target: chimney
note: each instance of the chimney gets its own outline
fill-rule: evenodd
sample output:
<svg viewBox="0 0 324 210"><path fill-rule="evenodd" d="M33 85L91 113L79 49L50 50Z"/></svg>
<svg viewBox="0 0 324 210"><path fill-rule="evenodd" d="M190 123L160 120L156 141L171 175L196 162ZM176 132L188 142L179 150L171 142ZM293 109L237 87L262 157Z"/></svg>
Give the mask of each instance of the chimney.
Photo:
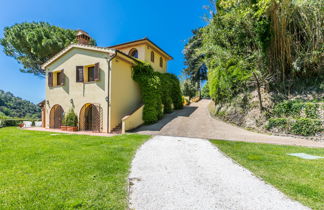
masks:
<svg viewBox="0 0 324 210"><path fill-rule="evenodd" d="M90 37L88 33L82 30L77 30L76 37L78 45L79 44L89 45L91 37Z"/></svg>

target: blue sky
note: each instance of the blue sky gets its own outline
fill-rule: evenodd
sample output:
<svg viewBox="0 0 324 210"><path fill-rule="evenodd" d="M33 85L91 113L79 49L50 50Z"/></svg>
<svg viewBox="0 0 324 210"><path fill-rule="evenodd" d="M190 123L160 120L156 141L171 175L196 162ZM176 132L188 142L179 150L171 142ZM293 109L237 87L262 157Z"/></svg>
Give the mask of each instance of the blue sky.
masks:
<svg viewBox="0 0 324 210"><path fill-rule="evenodd" d="M141 38L148 37L154 42L175 58L169 62L168 71L177 75L181 74L184 61L182 51L185 43L191 35L191 30L206 25L203 18L207 11L202 7L209 4L209 0L161 0L157 1L147 0L80 0L57 0L53 1L39 0L0 0L0 37L2 37L4 27L23 22L42 21L65 28L76 29L82 29L88 32L97 42L98 46L108 46ZM38 77L31 74L22 73L18 70L22 67L14 59L5 55L2 48L0 46L0 89L11 92L15 95L33 102L37 103L44 99L45 89L44 79Z"/></svg>

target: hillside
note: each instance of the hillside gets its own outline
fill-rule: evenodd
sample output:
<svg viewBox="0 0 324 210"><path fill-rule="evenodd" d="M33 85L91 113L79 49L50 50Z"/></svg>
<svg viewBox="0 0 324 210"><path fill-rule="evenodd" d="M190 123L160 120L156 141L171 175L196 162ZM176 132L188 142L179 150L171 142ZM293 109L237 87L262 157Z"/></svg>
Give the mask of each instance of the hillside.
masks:
<svg viewBox="0 0 324 210"><path fill-rule="evenodd" d="M323 51L324 35L324 13L319 9L324 7L323 1L312 1L302 0L298 1L286 0L281 1L269 0L250 1L218 0L215 5L217 12L214 12L209 21L207 26L193 31L194 35L187 44L184 51L187 65L186 74L194 81L200 78L202 63L208 68L208 83L209 93L215 104L213 112L219 117L243 127L272 132L298 135L323 137L324 125L323 109L324 93L324 55Z"/></svg>
<svg viewBox="0 0 324 210"><path fill-rule="evenodd" d="M26 118L31 119L40 118L40 108L36 105L28 101L15 96L12 93L3 91L4 90L0 90L0 117L21 118Z"/></svg>

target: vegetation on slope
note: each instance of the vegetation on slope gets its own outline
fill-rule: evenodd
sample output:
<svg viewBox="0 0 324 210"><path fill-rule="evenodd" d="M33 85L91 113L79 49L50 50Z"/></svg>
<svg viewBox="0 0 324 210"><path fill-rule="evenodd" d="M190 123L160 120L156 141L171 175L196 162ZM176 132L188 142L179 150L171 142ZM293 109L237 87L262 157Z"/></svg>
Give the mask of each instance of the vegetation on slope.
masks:
<svg viewBox="0 0 324 210"><path fill-rule="evenodd" d="M194 56L186 56L186 63L204 63L208 69L208 81L210 97L220 106L216 109L226 117L228 110L220 110L225 107L233 107L229 109L235 117L227 117L233 119L235 124L245 124L234 119L245 121L244 117L252 110L256 108L261 112L259 122L255 122L257 127L264 126L264 121L273 114L272 109L276 103L296 97L303 97L313 99L324 97L324 51L323 47L324 39L324 14L321 9L324 5L324 1L308 0L295 1L291 0L253 0L249 1L233 0L218 0L215 4L216 9L209 21L208 25L196 31L186 46L185 52L192 52ZM195 68L186 71L188 76ZM251 116L255 116L254 112Z"/></svg>
<svg viewBox="0 0 324 210"><path fill-rule="evenodd" d="M0 118L18 118L35 119L39 119L41 114L40 108L36 105L30 102L14 96L13 94L9 92L5 92L1 90L0 91Z"/></svg>

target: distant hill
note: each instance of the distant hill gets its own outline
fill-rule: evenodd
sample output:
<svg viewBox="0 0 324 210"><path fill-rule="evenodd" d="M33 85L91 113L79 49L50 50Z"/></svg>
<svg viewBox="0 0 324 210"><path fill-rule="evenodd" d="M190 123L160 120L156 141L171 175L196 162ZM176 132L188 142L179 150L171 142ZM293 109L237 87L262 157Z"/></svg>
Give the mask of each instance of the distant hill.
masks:
<svg viewBox="0 0 324 210"><path fill-rule="evenodd" d="M31 102L20 98L13 95L12 93L3 91L4 90L0 90L0 117L4 117L2 116L8 117L19 118L36 119L40 118L41 114L41 111L39 107Z"/></svg>

